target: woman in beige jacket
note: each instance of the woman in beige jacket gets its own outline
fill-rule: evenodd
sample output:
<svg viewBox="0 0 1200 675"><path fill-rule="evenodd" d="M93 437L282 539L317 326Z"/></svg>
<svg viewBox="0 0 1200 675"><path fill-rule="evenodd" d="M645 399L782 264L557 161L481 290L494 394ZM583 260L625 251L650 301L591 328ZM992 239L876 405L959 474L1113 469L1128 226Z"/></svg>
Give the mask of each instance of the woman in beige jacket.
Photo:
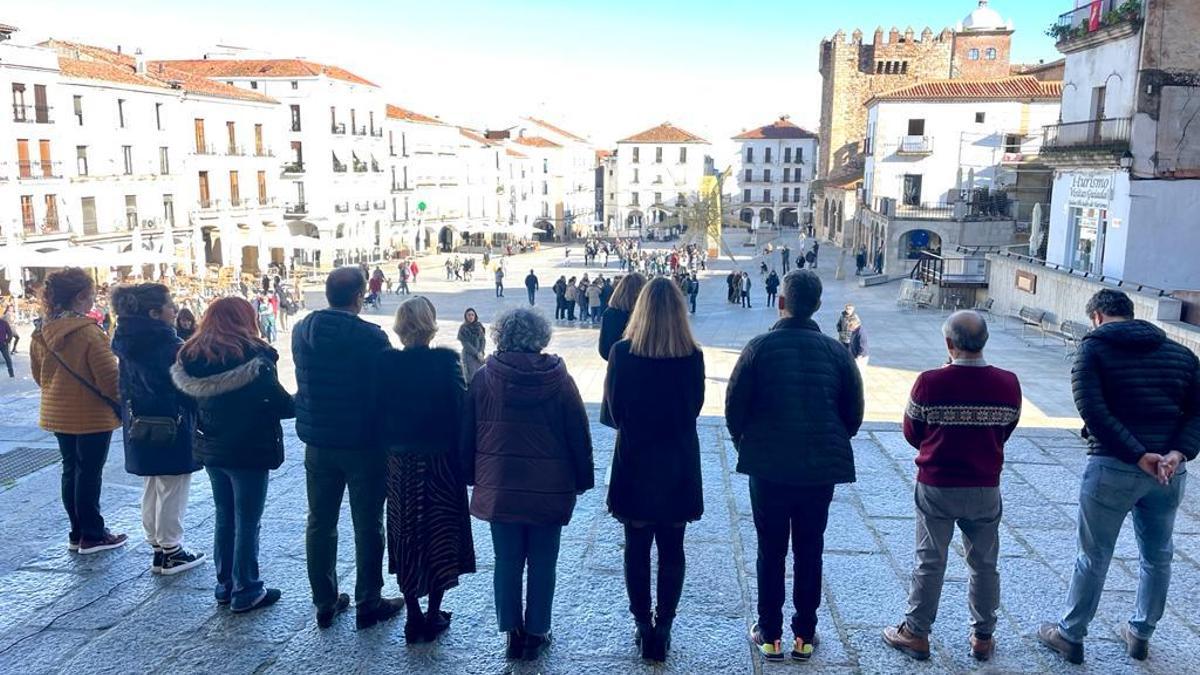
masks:
<svg viewBox="0 0 1200 675"><path fill-rule="evenodd" d="M41 389L40 426L56 435L63 459L62 500L70 522L69 549L85 555L123 546L127 535L110 533L100 512L101 481L113 430L119 427L118 363L106 336L94 320L85 314L92 309L96 288L91 278L80 268L68 268L48 275L43 293L43 324L32 336L30 351L32 376Z"/></svg>

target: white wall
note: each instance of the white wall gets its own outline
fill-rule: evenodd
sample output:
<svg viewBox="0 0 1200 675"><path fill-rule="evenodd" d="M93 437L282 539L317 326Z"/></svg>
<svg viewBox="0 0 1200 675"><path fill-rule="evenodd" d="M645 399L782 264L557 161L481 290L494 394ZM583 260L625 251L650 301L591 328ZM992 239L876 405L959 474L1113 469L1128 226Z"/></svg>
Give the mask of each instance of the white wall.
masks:
<svg viewBox="0 0 1200 675"><path fill-rule="evenodd" d="M1146 281L1129 277L1126 267L1126 248L1136 225L1130 222L1130 182L1128 172L1117 170L1060 170L1056 172L1053 187L1047 248L1047 261L1070 268L1074 247L1071 230L1071 211L1072 207L1094 204L1094 208L1106 208L1108 213L1107 226L1104 237L1102 266L1098 271L1104 275L1150 283ZM1109 178L1111 187L1107 194L1094 201L1083 202L1079 186L1072 190L1073 186L1092 177Z"/></svg>
<svg viewBox="0 0 1200 675"><path fill-rule="evenodd" d="M1133 115L1142 30L1133 35L1119 40L1107 41L1095 47L1067 54L1065 66L1062 105L1062 122L1067 123L1093 119L1092 102L1092 92L1095 87L1106 86L1104 118L1129 117Z"/></svg>
<svg viewBox="0 0 1200 675"><path fill-rule="evenodd" d="M660 144L618 143L616 181L618 228L624 228L626 219L633 211L640 211L648 223L649 208L654 202L654 193L660 191L664 205L672 205L680 192L690 199L698 190L704 173L704 159L712 147L706 143L664 143ZM662 163L655 163L655 148L663 148ZM680 148L686 148L686 162L679 163ZM639 194L638 205L634 207L632 194ZM634 148L638 148L638 162L634 162Z"/></svg>
<svg viewBox="0 0 1200 675"><path fill-rule="evenodd" d="M773 209L775 222L780 223L780 211L784 208L794 208L797 212L797 223L803 223L803 213L808 204L810 185L816 170L817 139L757 139L739 141L738 158L734 167L737 192L732 195L734 204L751 206L757 215L767 208ZM785 148L791 151L792 161L784 164ZM771 170L771 180L765 183L764 178L766 168ZM752 150L753 161L747 162L747 149ZM785 187L789 191L786 203L782 198ZM765 162L768 147L771 153L771 162ZM783 177L785 168L789 173L789 180L784 182ZM745 198L745 192L748 188L751 192L749 202ZM751 171L751 181L746 180L746 170ZM770 190L770 199L765 199L765 190ZM796 162L796 153L800 153L801 161Z"/></svg>

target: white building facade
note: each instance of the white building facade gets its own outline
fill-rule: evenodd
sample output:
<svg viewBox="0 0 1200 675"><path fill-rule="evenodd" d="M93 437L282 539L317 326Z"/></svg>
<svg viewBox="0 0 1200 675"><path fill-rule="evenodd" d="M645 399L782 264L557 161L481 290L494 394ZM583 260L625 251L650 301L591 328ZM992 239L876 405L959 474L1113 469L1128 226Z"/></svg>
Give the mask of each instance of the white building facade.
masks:
<svg viewBox="0 0 1200 675"><path fill-rule="evenodd" d="M614 190L606 184L605 190L614 194L607 216L606 230L617 233L640 230L644 227L664 226L677 222L678 207L694 199L699 190L711 146L708 141L668 122L618 141L615 155L613 176Z"/></svg>
<svg viewBox="0 0 1200 675"><path fill-rule="evenodd" d="M1055 170L1046 261L1083 273L1132 281L1170 291L1200 289L1200 268L1194 254L1200 247L1200 229L1196 226L1200 203L1200 136L1189 132L1188 122L1200 112L1200 53L1194 48L1196 32L1200 30L1200 10L1169 11L1165 3L1143 3L1133 7L1105 0L1096 7L1086 2L1058 18L1058 48L1066 57L1061 123L1045 128L1043 155Z"/></svg>
<svg viewBox="0 0 1200 675"><path fill-rule="evenodd" d="M752 226L772 226L795 227L811 223L810 188L816 169L818 136L792 123L785 115L772 123L734 136L733 140L738 143L738 162L735 166L736 190L733 205L740 221Z"/></svg>

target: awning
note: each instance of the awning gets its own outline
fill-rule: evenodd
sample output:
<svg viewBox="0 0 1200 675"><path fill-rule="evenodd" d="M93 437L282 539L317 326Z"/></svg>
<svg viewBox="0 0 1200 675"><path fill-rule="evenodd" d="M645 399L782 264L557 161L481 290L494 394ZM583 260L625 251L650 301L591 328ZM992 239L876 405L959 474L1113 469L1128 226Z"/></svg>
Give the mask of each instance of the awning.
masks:
<svg viewBox="0 0 1200 675"><path fill-rule="evenodd" d="M112 263L106 262L111 255L98 248L85 246L73 246L57 250L43 251L37 251L27 244L14 259L18 266L29 268L57 268L70 267L93 268L108 268Z"/></svg>
<svg viewBox="0 0 1200 675"><path fill-rule="evenodd" d="M296 235L286 231L275 231L262 234L262 244L268 248L281 248L287 250L299 249L304 250L319 250L321 247L320 238L303 235Z"/></svg>

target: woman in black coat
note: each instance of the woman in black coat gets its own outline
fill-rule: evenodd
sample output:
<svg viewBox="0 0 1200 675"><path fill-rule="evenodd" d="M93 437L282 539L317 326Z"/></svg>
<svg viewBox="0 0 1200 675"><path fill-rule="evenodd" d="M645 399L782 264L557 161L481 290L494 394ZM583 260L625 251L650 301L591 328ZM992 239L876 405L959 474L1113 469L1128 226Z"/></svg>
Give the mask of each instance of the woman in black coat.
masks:
<svg viewBox="0 0 1200 675"><path fill-rule="evenodd" d="M183 517L186 509L192 473L202 468L192 454L192 439L195 423L193 405L173 385L169 371L183 342L175 333L176 310L167 286L155 283L118 286L112 293L112 304L119 321L112 343L113 352L119 357L119 383L126 472L143 477L142 522L146 538L152 548L151 573L171 575L185 571L203 563L204 554L183 548ZM147 433L146 421L157 420L158 435Z"/></svg>
<svg viewBox="0 0 1200 675"><path fill-rule="evenodd" d="M437 328L435 307L424 297L412 296L398 307L393 327L405 348L401 351L389 349L380 356L377 375L380 386L376 401L380 440L388 452L387 493L387 532L389 572L395 574L407 605L406 642L417 643L433 640L449 627L451 614L440 609L445 591L458 585L458 576L476 571L465 478L458 464L458 444L466 386L461 361L452 349L428 347ZM421 395L408 397L398 406L393 397L396 387L418 387ZM427 611L422 612L418 598L429 596Z"/></svg>
<svg viewBox="0 0 1200 675"><path fill-rule="evenodd" d="M607 361L612 347L623 338L626 327L639 295L646 283L645 277L640 273L634 272L619 280L609 302L608 307L602 316L598 346L601 357ZM600 422L608 427L615 427L608 410L606 402L601 401Z"/></svg>
<svg viewBox="0 0 1200 675"><path fill-rule="evenodd" d="M696 421L704 402L704 355L692 336L684 297L672 280L661 277L650 282L641 294L626 331L627 337L611 349L603 396L618 431L608 496L609 511L625 525L625 577L643 658L664 661L670 642L670 632L682 591L685 566L683 540L686 523L700 519L703 512L701 470ZM657 616L651 616L650 545L658 545Z"/></svg>
<svg viewBox="0 0 1200 675"><path fill-rule="evenodd" d="M233 612L240 613L273 605L282 595L278 589L265 587L258 574L259 531L268 485L268 472L281 466L284 458L283 432L279 420L295 417L293 397L278 382L276 351L258 337L257 313L247 301L238 297L224 297L211 303L196 335L182 347L170 374L179 390L195 400L198 414L193 446L194 457L203 464L209 476L216 513L213 555L217 578L214 594L218 604L229 605Z"/></svg>

